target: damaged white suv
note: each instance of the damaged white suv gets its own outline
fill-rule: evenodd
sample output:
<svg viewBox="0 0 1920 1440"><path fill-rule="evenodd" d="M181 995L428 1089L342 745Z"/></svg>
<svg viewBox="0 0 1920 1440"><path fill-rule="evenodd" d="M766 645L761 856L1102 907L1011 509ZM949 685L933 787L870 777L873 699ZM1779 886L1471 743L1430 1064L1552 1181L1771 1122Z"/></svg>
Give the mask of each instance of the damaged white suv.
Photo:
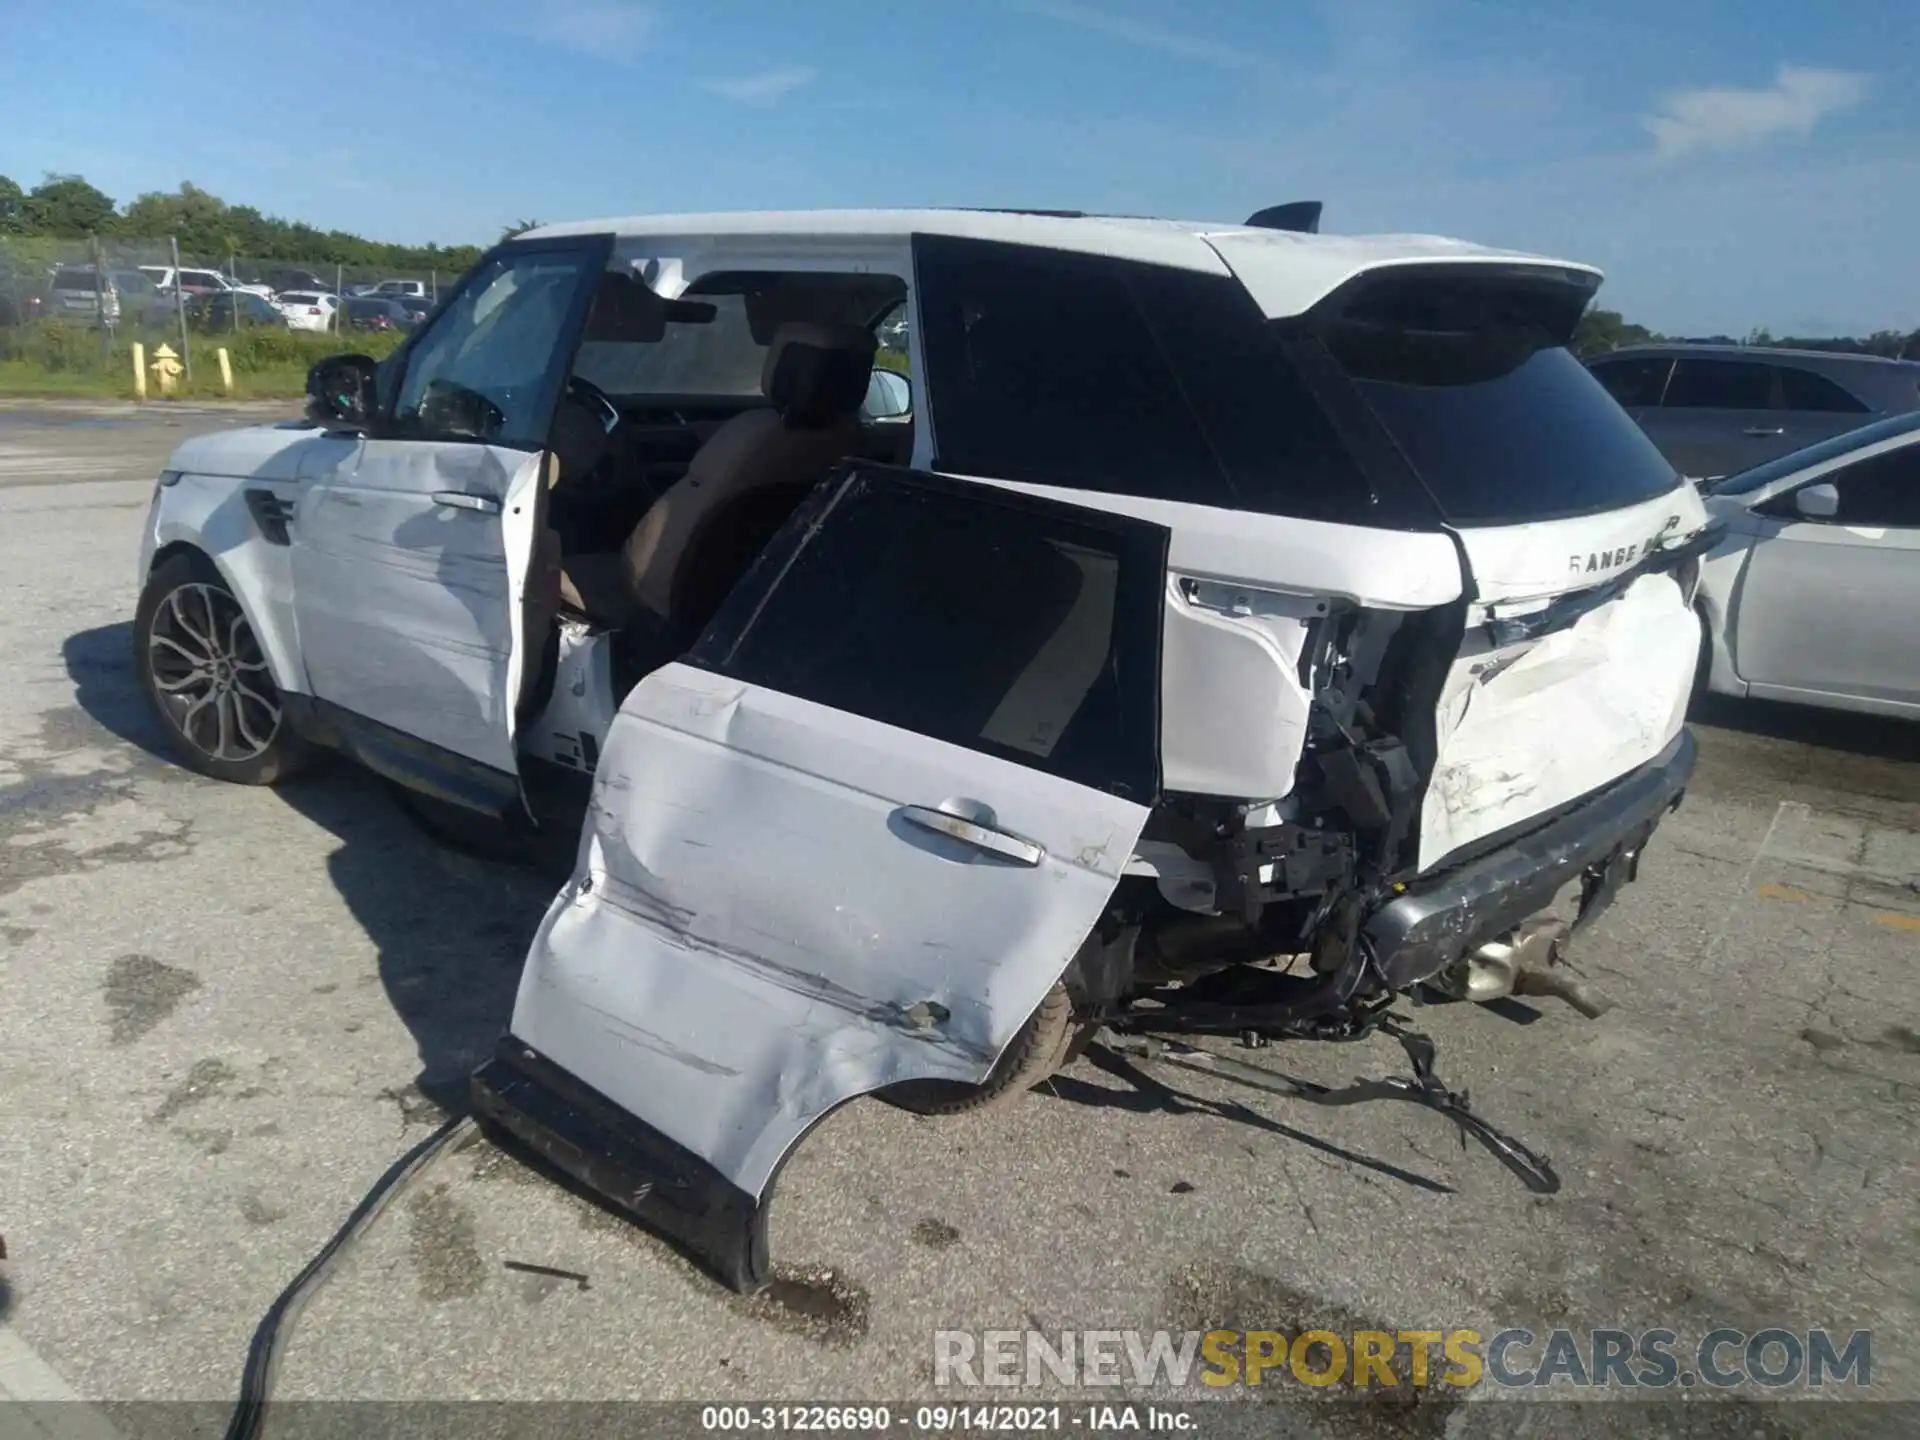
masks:
<svg viewBox="0 0 1920 1440"><path fill-rule="evenodd" d="M1416 984L1476 1000L1535 986L1568 935L1543 915L1576 880L1583 920L1606 905L1687 783L1695 752L1682 721L1702 642L1691 600L1708 534L1700 500L1564 345L1600 281L1591 268L1424 237L1336 237L1274 228L1013 212L879 211L645 218L549 227L498 246L389 361L342 357L315 368L308 420L188 441L159 480L142 554L136 663L187 764L222 779L271 782L320 747L345 751L413 792L522 825L535 771L592 777L577 867L538 931L500 1053L474 1079L481 1115L748 1288L766 1278L765 1203L783 1160L832 1108L867 1093L935 1111L1019 1093L1070 1057L1095 1026L1156 1034L1354 1035Z"/></svg>

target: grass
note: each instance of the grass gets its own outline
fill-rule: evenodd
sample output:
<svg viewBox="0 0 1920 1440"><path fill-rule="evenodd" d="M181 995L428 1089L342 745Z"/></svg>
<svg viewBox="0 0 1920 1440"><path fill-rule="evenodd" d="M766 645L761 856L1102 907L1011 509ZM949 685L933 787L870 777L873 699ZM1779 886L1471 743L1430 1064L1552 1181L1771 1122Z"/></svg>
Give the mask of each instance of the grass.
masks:
<svg viewBox="0 0 1920 1440"><path fill-rule="evenodd" d="M134 398L130 345L136 338L146 345L149 365L155 348L164 343L179 351L178 331L159 329L116 335L103 358L98 331L88 326L45 320L0 332L0 395L89 398ZM396 332L311 333L264 327L243 328L237 331L189 332L189 352L193 362L193 380L182 378L176 394L183 398L219 398L228 394L221 386L216 349L226 348L234 371L234 398L280 398L304 396L308 370L315 361L348 350L382 357L398 346L403 336ZM159 395L156 382L149 376L149 398Z"/></svg>

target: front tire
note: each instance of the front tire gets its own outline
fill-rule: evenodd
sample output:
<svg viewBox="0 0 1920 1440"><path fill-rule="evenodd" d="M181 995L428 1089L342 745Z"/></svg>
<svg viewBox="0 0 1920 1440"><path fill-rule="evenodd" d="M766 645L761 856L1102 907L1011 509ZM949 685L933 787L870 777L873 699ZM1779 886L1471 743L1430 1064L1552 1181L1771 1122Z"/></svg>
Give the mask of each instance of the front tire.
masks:
<svg viewBox="0 0 1920 1440"><path fill-rule="evenodd" d="M211 563L198 555L180 554L153 568L134 616L135 663L142 687L178 760L186 767L208 777L238 784L270 785L288 777L310 760L312 748L293 730L256 634L240 602Z"/></svg>

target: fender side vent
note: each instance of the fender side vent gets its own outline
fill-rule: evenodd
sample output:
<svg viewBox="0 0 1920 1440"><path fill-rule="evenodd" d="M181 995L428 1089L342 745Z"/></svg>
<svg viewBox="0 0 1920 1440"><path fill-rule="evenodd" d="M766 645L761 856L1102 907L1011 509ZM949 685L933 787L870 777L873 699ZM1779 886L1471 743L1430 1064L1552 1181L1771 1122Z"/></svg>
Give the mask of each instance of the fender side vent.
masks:
<svg viewBox="0 0 1920 1440"><path fill-rule="evenodd" d="M294 502L278 495L270 490L253 488L245 491L246 503L259 529L268 542L277 546L290 545L289 527L294 517Z"/></svg>

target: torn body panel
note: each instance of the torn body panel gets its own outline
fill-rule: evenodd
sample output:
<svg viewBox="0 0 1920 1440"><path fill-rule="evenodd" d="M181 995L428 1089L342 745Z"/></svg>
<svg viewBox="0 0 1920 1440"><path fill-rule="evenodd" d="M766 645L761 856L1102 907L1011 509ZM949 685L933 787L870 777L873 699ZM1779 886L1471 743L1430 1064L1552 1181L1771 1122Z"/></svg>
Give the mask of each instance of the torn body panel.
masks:
<svg viewBox="0 0 1920 1440"><path fill-rule="evenodd" d="M1147 808L1034 770L677 663L646 677L628 697L607 738L575 876L550 908L533 945L515 1005L511 1035L694 1155L760 1202L784 1155L820 1118L843 1101L909 1078L979 1082L1061 973L1100 915L1134 850ZM979 848L907 817L916 807L982 823L1031 847L1032 863Z"/></svg>
<svg viewBox="0 0 1920 1440"><path fill-rule="evenodd" d="M1622 596L1582 616L1571 627L1503 646L1481 630L1448 670L1438 705L1438 754L1422 808L1418 868L1425 873L1456 852L1533 816L1551 812L1638 767L1660 753L1681 729L1698 655L1698 629L1678 583L1671 575L1642 575Z"/></svg>

